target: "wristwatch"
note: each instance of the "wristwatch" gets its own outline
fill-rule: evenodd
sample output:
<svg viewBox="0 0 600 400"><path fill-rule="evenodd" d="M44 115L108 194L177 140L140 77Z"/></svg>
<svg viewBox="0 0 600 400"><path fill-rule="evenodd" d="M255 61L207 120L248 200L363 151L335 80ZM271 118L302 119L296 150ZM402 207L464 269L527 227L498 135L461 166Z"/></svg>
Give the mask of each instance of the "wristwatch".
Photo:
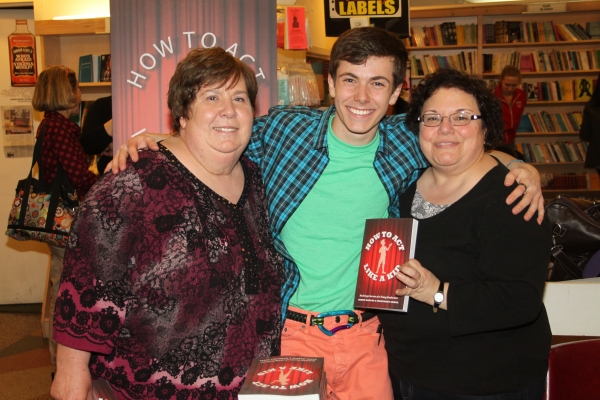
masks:
<svg viewBox="0 0 600 400"><path fill-rule="evenodd" d="M445 298L443 290L444 290L444 282L440 281L440 285L438 291L434 294L433 298L434 298L433 311L435 314L438 310L438 308Z"/></svg>

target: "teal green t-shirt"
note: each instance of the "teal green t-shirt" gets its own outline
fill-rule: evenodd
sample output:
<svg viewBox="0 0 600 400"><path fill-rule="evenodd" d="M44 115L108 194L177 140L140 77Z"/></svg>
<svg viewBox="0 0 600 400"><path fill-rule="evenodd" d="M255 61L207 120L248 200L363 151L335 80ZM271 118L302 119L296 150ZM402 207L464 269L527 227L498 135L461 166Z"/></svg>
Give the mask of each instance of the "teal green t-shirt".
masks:
<svg viewBox="0 0 600 400"><path fill-rule="evenodd" d="M284 244L298 266L300 273L299 287L291 298L290 304L307 310L321 312L345 309L354 309L353 304L365 223L365 219L386 218L388 214L389 199L384 187L376 173L373 164L380 139L378 133L370 144L363 146L353 146L339 140L332 132L330 119L327 138L330 161L323 173L305 199L287 222L281 233Z"/></svg>

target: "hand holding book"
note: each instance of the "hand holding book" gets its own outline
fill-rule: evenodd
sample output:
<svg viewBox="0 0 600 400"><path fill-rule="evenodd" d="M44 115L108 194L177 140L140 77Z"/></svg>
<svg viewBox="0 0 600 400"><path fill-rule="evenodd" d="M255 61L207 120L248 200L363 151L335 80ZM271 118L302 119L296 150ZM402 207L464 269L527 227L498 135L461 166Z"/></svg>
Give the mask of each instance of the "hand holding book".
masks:
<svg viewBox="0 0 600 400"><path fill-rule="evenodd" d="M396 273L396 278L406 286L396 290L396 296L408 296L413 299L428 304L433 305L434 301L434 296L440 285L440 280L427 269L421 265L419 261L415 259L411 259L400 267L400 271ZM439 308L447 309L446 299L440 304ZM444 299L448 289L448 284L444 283Z"/></svg>

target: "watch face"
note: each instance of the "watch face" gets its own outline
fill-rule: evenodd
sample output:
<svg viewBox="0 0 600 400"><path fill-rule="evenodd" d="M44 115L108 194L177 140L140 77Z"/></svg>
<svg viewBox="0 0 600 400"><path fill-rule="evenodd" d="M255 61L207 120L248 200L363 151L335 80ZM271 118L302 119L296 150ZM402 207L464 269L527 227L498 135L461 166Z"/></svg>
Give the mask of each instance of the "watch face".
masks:
<svg viewBox="0 0 600 400"><path fill-rule="evenodd" d="M437 292L434 296L434 298L435 302L439 303L443 302L444 298L444 297L443 293Z"/></svg>

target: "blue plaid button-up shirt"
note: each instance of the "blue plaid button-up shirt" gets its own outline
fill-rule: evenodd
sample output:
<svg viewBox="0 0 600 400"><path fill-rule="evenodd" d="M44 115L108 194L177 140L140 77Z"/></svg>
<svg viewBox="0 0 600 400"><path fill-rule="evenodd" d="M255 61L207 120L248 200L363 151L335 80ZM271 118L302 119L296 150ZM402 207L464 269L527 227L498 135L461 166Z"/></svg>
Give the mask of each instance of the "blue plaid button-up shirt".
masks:
<svg viewBox="0 0 600 400"><path fill-rule="evenodd" d="M282 228L304 199L320 177L329 161L328 154L327 134L329 117L336 112L333 105L326 112L304 107L272 107L268 114L255 120L252 137L245 154L259 165L265 185L269 209L271 229L276 249L285 257L286 278L282 291L282 312L285 317L290 298L298 287L300 278L298 267L288 252L281 238ZM417 177L420 170L428 165L419 148L417 137L406 128L403 114L383 118L379 125L380 142L373 165L388 194L390 203L388 211L390 217L400 217L398 197Z"/></svg>

